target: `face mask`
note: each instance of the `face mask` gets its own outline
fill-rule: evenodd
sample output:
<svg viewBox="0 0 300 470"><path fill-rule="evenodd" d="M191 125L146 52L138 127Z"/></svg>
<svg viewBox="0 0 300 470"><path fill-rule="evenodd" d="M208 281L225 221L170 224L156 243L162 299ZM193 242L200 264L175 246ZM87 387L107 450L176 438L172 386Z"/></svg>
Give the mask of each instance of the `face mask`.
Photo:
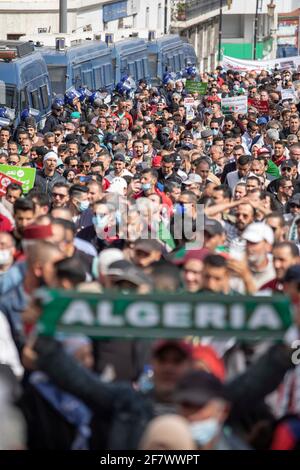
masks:
<svg viewBox="0 0 300 470"><path fill-rule="evenodd" d="M109 217L108 215L102 216L98 214L92 218L93 226L94 224L95 229L102 229L106 227L108 223Z"/></svg>
<svg viewBox="0 0 300 470"><path fill-rule="evenodd" d="M183 204L177 203L174 206L174 210L176 214L181 215L185 214L186 210L185 206Z"/></svg>
<svg viewBox="0 0 300 470"><path fill-rule="evenodd" d="M208 419L201 421L193 423L189 426L192 436L193 440L195 441L197 445L202 446L206 445L214 439L220 430L220 424L217 419L213 418L208 418Z"/></svg>
<svg viewBox="0 0 300 470"><path fill-rule="evenodd" d="M150 150L149 149L148 145L144 145L144 153L146 153Z"/></svg>
<svg viewBox="0 0 300 470"><path fill-rule="evenodd" d="M149 191L152 187L151 183L145 183L143 184L142 185L142 190L145 191Z"/></svg>
<svg viewBox="0 0 300 470"><path fill-rule="evenodd" d="M211 129L214 136L218 135L219 132L218 129Z"/></svg>
<svg viewBox="0 0 300 470"><path fill-rule="evenodd" d="M79 211L82 212L88 209L89 207L89 201L80 201L78 208Z"/></svg>
<svg viewBox="0 0 300 470"><path fill-rule="evenodd" d="M212 142L208 141L205 143L205 146L207 149L211 147L212 146Z"/></svg>
<svg viewBox="0 0 300 470"><path fill-rule="evenodd" d="M11 251L8 249L2 249L4 250L0 250L0 264L1 266L5 265L9 265L7 264L11 263L12 259Z"/></svg>

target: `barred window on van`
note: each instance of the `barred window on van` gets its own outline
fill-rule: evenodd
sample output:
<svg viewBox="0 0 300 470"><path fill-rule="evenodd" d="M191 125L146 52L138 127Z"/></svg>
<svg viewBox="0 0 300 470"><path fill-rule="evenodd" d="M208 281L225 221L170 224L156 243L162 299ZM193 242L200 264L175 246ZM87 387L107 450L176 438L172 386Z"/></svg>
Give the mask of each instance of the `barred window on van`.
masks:
<svg viewBox="0 0 300 470"><path fill-rule="evenodd" d="M43 108L46 109L48 108L49 104L49 96L48 87L46 83L45 85L41 86L40 89L41 96L42 100Z"/></svg>

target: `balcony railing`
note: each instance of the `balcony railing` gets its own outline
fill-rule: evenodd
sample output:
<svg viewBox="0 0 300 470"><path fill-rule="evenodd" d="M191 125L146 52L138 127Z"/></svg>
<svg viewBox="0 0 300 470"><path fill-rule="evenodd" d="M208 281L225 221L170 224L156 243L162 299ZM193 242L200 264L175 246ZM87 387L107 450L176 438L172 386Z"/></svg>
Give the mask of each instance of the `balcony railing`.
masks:
<svg viewBox="0 0 300 470"><path fill-rule="evenodd" d="M219 8L220 6L220 0L185 0L183 1L174 1L174 6L175 20L180 21L187 21L203 15L208 13ZM227 5L227 0L222 0L222 5L225 6Z"/></svg>

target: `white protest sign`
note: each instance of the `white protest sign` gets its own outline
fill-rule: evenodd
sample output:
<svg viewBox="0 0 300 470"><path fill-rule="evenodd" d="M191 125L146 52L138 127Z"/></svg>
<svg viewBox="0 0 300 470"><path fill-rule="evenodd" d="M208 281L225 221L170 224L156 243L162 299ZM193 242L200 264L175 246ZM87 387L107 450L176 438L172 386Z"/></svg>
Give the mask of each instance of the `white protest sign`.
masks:
<svg viewBox="0 0 300 470"><path fill-rule="evenodd" d="M281 91L282 101L288 100L292 100L294 101L296 97L295 94L295 90L290 88L288 89L282 89Z"/></svg>
<svg viewBox="0 0 300 470"><path fill-rule="evenodd" d="M186 121L191 121L193 118L194 120L195 114L194 107L195 101L193 97L186 97L184 100L184 104L186 111Z"/></svg>
<svg viewBox="0 0 300 470"><path fill-rule="evenodd" d="M223 113L226 114L236 113L241 114L246 114L248 110L248 103L247 96L235 96L231 97L223 98L221 102L222 110Z"/></svg>

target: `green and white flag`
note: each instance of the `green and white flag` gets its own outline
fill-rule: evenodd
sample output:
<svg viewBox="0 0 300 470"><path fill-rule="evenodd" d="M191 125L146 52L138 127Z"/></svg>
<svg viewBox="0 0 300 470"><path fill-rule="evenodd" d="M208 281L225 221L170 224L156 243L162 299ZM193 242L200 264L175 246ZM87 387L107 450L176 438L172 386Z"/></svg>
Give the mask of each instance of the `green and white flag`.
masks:
<svg viewBox="0 0 300 470"><path fill-rule="evenodd" d="M271 297L226 296L203 293L197 294L170 294L154 293L146 295L126 294L111 292L106 292L102 294L90 294L71 291L57 291L40 289L36 294L42 305L42 313L38 325L38 333L52 337L56 332L71 333L81 333L96 338L179 338L189 335L223 337L237 337L245 339L257 339L261 338L276 339L282 339L285 331L292 323L292 316L289 301L284 295L275 295Z"/></svg>

